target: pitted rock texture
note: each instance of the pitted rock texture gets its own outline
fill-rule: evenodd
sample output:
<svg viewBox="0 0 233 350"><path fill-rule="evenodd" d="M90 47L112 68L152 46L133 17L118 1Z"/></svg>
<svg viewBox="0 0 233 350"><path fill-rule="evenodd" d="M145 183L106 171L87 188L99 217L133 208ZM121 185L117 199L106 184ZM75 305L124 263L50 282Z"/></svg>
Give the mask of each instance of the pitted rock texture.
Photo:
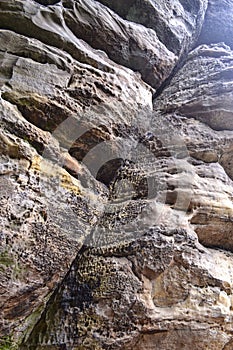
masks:
<svg viewBox="0 0 233 350"><path fill-rule="evenodd" d="M230 38L220 33L215 38L226 43L217 44L207 29L215 25L216 7L221 9L219 15L226 28L231 25L223 15L225 2L230 17L231 2L208 1L204 0L182 1L132 0L128 1L56 0L3 0L0 4L0 215L1 224L0 241L0 349L56 350L60 349L79 350L155 349L160 350L232 350L233 275L232 262L233 241L232 166L233 144L232 103L232 54Z"/></svg>
<svg viewBox="0 0 233 350"><path fill-rule="evenodd" d="M232 296L230 292L230 286L232 282L232 256L230 252L227 259L223 252L204 250L195 238L195 234L181 229L172 231L155 228L144 234L136 241L125 244L97 249L88 249L80 253L64 283L57 291L37 324L22 349L44 348L51 347L59 350L58 344L76 349L122 349L143 348L176 349L180 348L187 349L192 345L192 349L222 349L232 339L230 334L232 327L228 314L232 304ZM224 329L218 329L224 320ZM223 279L222 269L226 272ZM219 265L214 266L217 260Z"/></svg>
<svg viewBox="0 0 233 350"><path fill-rule="evenodd" d="M152 90L133 72L123 68L104 58L101 69L76 61L67 53L32 38L28 38L7 30L2 30L0 36L2 52L1 79L2 92L1 103L1 140L0 144L1 154L1 213L2 217L1 256L2 267L1 304L2 310L1 323L1 335L7 337L9 332L16 334L20 337L31 322L35 322L49 295L59 281L64 277L90 228L100 215L99 200L108 197L108 190L90 174L89 170L70 155L75 147L71 147L80 132L79 128L81 119L87 122L86 129L90 131L93 122L95 127L107 121L122 123L130 123L134 114L138 114L138 109L143 108L151 109ZM89 120L83 116L85 108L89 108ZM99 119L91 120L92 115L100 115ZM68 118L68 127L64 124L58 126Z"/></svg>

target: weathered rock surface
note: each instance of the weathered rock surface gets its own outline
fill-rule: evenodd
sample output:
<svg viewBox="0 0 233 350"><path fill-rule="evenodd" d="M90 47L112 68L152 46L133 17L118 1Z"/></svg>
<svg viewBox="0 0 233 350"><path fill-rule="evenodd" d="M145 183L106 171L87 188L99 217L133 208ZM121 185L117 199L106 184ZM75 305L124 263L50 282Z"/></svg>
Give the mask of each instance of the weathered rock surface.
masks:
<svg viewBox="0 0 233 350"><path fill-rule="evenodd" d="M98 50L104 51L101 55L108 56L116 62L138 71L142 74L144 79L154 87L158 87L162 80L166 79L177 61L177 57L164 46L158 39L154 31L133 23L125 21L104 6L95 1L90 0L84 1L64 1L63 6L60 4L48 7L43 7L30 0L24 1L19 0L16 2L2 1L0 9L1 17L1 26L6 29L15 30L15 23L17 23L17 32L24 35L38 39L47 44L52 44L58 48L62 48L69 52L73 57L84 63L87 61L87 52L91 49L89 45Z"/></svg>
<svg viewBox="0 0 233 350"><path fill-rule="evenodd" d="M210 46L204 45L197 48L190 53L184 65L174 77L169 85L155 101L155 108L163 112L169 112L173 111L181 113L183 115L193 117L207 124L212 128L216 130L233 130L232 109L232 88L233 80L232 71L233 57L231 49L223 44L214 44Z"/></svg>
<svg viewBox="0 0 233 350"><path fill-rule="evenodd" d="M81 111L86 108L91 108L93 114L100 113L100 120L95 119L93 123L95 127L104 122L113 123L118 117L118 123L130 123L134 114L142 107L151 109L151 88L142 82L140 78L133 72L118 66L104 57L102 64L102 70L75 60L67 53L33 39L2 29L0 36L2 56L1 84L2 88L1 109L1 188L2 242L2 284L1 288L2 324L2 335L13 332L12 325L19 336L31 321L34 322L40 314L40 309L57 283L65 274L82 244L83 239L88 233L88 228L95 222L99 212L97 198L106 196L108 191L90 175L89 171L75 160L68 152L80 131L77 128L82 117ZM56 128L68 118L68 127L73 124L73 129L66 130L66 125ZM85 120L87 131L92 127L91 120ZM30 317L22 327L21 320ZM101 63L101 56L96 56ZM67 171L63 170L61 164ZM99 108L99 112L94 111Z"/></svg>
<svg viewBox="0 0 233 350"><path fill-rule="evenodd" d="M230 289L232 281L232 253L227 257L221 252L203 250L192 233L184 230L163 230L156 228L142 235L138 240L125 245L113 247L103 247L101 252L97 249L84 250L76 260L67 278L50 301L45 312L31 334L23 349L32 349L40 343L42 349L49 347L58 349L57 345L80 349L83 347L87 349L155 349L189 349L192 344L192 349L222 349L231 339L232 324L229 316L232 300Z"/></svg>
<svg viewBox="0 0 233 350"><path fill-rule="evenodd" d="M208 246L216 246L232 250L232 196L231 192L232 184L232 172L231 168L233 124L231 115L232 111L231 101L232 87L231 71L232 59L232 51L224 45L214 45L208 46L204 45L197 48L189 54L186 62L172 80L170 84L154 102L157 115L165 114L170 123L175 113L177 120L181 114L183 118L182 125L176 127L181 130L186 140L187 147L191 156L197 160L190 160L195 168L195 179L193 183L193 196L190 202L190 207L193 211L190 221L194 226L201 242ZM210 126L204 127L203 123ZM195 121L194 118L202 122Z"/></svg>
<svg viewBox="0 0 233 350"><path fill-rule="evenodd" d="M135 0L114 2L106 0L45 0L7 1L0 2L0 154L0 216L1 224L0 243L0 348L40 350L50 349L89 350L141 349L174 350L231 350L233 345L232 330L233 290L233 207L232 198L233 178L232 69L233 53L225 44L214 44L207 28L215 23L214 14L218 2L210 1L200 41L207 45L199 46L186 57L187 52L197 44L208 1L155 1Z"/></svg>

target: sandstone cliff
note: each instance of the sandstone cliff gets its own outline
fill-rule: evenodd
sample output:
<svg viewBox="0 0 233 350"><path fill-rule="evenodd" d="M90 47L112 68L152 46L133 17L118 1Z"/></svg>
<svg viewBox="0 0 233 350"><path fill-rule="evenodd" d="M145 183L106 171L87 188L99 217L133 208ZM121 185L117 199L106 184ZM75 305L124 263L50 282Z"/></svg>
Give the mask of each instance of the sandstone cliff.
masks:
<svg viewBox="0 0 233 350"><path fill-rule="evenodd" d="M174 0L170 1L138 0L117 1L103 0L1 0L0 5L0 204L1 231L0 236L0 349L59 350L132 350L233 350L232 312L233 308L233 116L233 75L232 26L233 6L232 1L202 0Z"/></svg>

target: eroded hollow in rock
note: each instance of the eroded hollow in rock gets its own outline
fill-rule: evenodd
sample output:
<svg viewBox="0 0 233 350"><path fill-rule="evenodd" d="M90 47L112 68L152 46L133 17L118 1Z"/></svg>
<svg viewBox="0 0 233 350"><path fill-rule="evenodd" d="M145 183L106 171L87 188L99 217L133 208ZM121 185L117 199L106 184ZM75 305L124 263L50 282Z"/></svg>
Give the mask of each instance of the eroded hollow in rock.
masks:
<svg viewBox="0 0 233 350"><path fill-rule="evenodd" d="M92 149L101 143L110 139L110 132L105 125L101 125L100 126L91 128L84 133L74 142L69 151L70 154L79 161L83 161L84 159Z"/></svg>
<svg viewBox="0 0 233 350"><path fill-rule="evenodd" d="M146 176L140 172L140 171L133 162L126 159L120 158L116 158L108 161L100 167L98 171L96 176L96 180L100 181L109 188L109 199L116 201L124 201L127 199L137 199L148 198L148 182Z"/></svg>
<svg viewBox="0 0 233 350"><path fill-rule="evenodd" d="M100 183L105 185L108 195L108 200L114 204L118 204L130 201L155 199L161 190L158 184L158 177L155 170L152 175L150 168L150 163L162 156L169 157L171 152L150 132L142 134L136 129L132 129L124 124L115 124L108 128L104 125L99 125L91 128L85 132L74 142L69 151L72 157L76 158L79 162L83 163L90 174ZM166 188L166 198L163 199L165 203L173 207L177 201L177 191L175 186L171 186L167 187L163 184L163 192ZM85 181L79 173L78 178L84 187L88 187ZM168 169L170 174L177 174L177 167ZM127 146L128 153L122 154L123 145Z"/></svg>
<svg viewBox="0 0 233 350"><path fill-rule="evenodd" d="M110 187L110 185L113 181L119 168L123 165L124 161L122 158L115 158L117 159L112 159L108 161L103 165L100 168L97 174L96 179L101 182L105 184L108 187Z"/></svg>
<svg viewBox="0 0 233 350"><path fill-rule="evenodd" d="M73 144L69 151L70 154L80 162L84 164L95 178L109 188L109 198L112 200L126 200L122 198L134 199L148 198L148 182L146 176L134 162L122 157L115 157L118 153L120 156L120 147L119 149L111 143L113 134L105 125L99 125L101 126L91 128L80 136ZM122 139L126 140L129 135L127 132Z"/></svg>

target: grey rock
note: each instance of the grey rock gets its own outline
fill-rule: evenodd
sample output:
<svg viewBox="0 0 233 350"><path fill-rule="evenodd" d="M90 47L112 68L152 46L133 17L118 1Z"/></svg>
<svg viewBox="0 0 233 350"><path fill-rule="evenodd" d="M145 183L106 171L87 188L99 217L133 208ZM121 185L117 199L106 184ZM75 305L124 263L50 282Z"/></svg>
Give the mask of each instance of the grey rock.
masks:
<svg viewBox="0 0 233 350"><path fill-rule="evenodd" d="M115 2L108 0L101 0L100 2L108 6L116 12L122 17L130 21L142 24L146 27L151 28L156 32L160 41L172 52L179 56L183 53L188 51L194 44L200 32L207 6L207 1L198 0L192 1L173 1L169 2L165 1L157 1L151 0L147 1L143 0L119 1Z"/></svg>
<svg viewBox="0 0 233 350"><path fill-rule="evenodd" d="M233 48L233 6L232 1L228 0L224 0L220 1L216 0L208 0L208 8L205 17L205 19L200 36L198 40L198 45L203 44L209 44L214 43L223 42Z"/></svg>

